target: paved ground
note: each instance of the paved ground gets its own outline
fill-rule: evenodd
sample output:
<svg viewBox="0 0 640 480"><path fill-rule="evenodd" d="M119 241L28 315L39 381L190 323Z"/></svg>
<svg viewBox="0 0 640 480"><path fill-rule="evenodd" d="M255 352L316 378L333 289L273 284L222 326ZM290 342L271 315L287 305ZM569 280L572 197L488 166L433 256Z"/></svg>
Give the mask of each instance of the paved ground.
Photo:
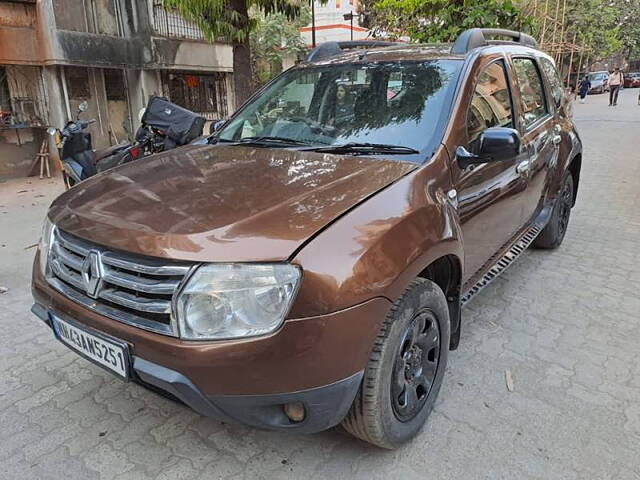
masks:
<svg viewBox="0 0 640 480"><path fill-rule="evenodd" d="M554 253L531 251L472 303L464 315L464 333L460 349L452 354L441 395L429 424L415 441L394 453L377 450L334 431L312 436L293 436L258 431L208 420L138 387L124 384L64 348L28 311L30 306L29 279L33 248L24 250L38 239L41 217L60 185L46 180L0 183L0 285L10 290L0 296L0 479L288 478L322 479L528 478L543 479L640 479L640 186L640 107L636 105L637 90L624 90L618 108L607 108L605 96L591 96L587 105L575 105L575 115L586 146L580 195L564 245ZM511 394L505 387L506 369L513 371L515 390Z"/></svg>

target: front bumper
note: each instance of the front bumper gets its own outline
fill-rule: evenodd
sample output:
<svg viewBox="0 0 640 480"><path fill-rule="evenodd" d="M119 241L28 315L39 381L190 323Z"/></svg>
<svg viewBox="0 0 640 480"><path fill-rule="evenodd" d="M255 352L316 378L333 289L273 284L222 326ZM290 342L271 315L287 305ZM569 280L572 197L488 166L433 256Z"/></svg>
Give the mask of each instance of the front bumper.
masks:
<svg viewBox="0 0 640 480"><path fill-rule="evenodd" d="M142 330L102 316L71 301L48 285L41 275L38 268L34 268L32 290L35 301L32 311L51 327L48 314L52 313L127 343L133 359L133 380L153 389L169 394L203 415L269 429L290 429L305 433L321 431L339 423L347 412L358 390L371 347L390 304L386 299L378 298L336 313L314 317L287 320L277 332L269 336L229 341L205 342L190 342ZM304 405L306 416L303 422L292 422L284 413L283 404L300 402Z"/></svg>
<svg viewBox="0 0 640 480"><path fill-rule="evenodd" d="M360 386L363 371L357 372L349 377L325 386L293 392L261 395L221 395L207 396L188 378L179 372L133 355L132 361L132 378L135 382L151 389L174 397L200 414L205 416L265 429L280 430L294 430L299 433L313 433L325 430L338 424L347 413ZM284 404L300 403L304 406L305 418L300 422L292 422L284 412ZM37 302L30 310L51 328L49 311Z"/></svg>

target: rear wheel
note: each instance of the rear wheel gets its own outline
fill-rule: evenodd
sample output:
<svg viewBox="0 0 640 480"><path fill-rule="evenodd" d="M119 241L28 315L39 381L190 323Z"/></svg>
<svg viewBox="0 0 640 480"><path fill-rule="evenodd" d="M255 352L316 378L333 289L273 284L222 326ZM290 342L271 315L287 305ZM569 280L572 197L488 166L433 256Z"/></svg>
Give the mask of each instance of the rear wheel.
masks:
<svg viewBox="0 0 640 480"><path fill-rule="evenodd" d="M557 248L562 242L566 233L569 221L574 198L574 187L572 175L569 171L565 177L560 193L557 199L549 222L534 242L534 246L538 248L551 249Z"/></svg>
<svg viewBox="0 0 640 480"><path fill-rule="evenodd" d="M450 332L450 324L446 299L441 289L434 283L425 279L415 279L400 298L395 302L388 314L373 347L360 389L349 412L343 421L343 427L356 437L383 448L395 448L414 437L420 430L431 412L442 383L447 361Z"/></svg>

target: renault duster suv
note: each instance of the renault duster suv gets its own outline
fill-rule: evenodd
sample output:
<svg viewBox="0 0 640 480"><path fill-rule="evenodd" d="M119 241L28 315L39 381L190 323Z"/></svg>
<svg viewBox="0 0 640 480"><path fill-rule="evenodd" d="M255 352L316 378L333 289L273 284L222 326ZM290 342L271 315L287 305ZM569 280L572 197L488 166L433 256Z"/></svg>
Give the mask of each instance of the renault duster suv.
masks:
<svg viewBox="0 0 640 480"><path fill-rule="evenodd" d="M314 433L341 423L351 434L381 447L395 448L415 435L427 419L442 384L449 351L459 345L462 307L515 260L530 244L543 248L557 248L564 238L580 177L581 143L566 109L562 86L551 58L535 48L533 39L517 32L473 29L462 34L454 44L435 46L356 42L323 44L260 91L210 137L207 145L191 145L108 171L77 185L56 199L49 210L33 271L34 311L65 345L118 376L175 397L201 414L269 429Z"/></svg>

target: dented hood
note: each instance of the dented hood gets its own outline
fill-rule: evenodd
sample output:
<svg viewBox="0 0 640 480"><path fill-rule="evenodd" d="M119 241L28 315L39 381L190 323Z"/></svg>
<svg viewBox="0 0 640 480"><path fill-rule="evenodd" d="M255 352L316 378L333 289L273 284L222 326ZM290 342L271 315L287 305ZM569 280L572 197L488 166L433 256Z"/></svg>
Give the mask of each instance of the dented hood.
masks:
<svg viewBox="0 0 640 480"><path fill-rule="evenodd" d="M239 146L185 146L184 147L134 162L96 176L74 187L54 201L49 214L52 221L62 230L101 245L138 254L196 261L273 261L286 259L317 232L346 211L415 168L415 163L280 149Z"/></svg>

